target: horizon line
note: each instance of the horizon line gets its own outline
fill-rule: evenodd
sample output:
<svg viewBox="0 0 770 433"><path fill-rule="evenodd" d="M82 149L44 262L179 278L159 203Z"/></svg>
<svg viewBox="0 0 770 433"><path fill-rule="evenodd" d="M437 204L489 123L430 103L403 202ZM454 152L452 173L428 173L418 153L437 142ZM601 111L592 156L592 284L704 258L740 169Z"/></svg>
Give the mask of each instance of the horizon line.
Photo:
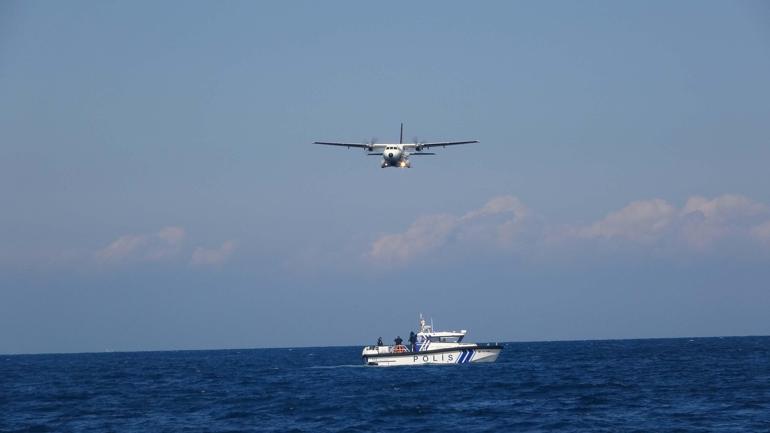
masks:
<svg viewBox="0 0 770 433"><path fill-rule="evenodd" d="M0 353L0 356L35 356L58 355L113 354L146 353L181 352L216 351L257 350L276 350L311 349L334 348L361 347L360 345L328 345L324 346L283 346L261 347L237 347L211 349L197 348L175 349L137 350L122 350L86 351L62 352L34 352ZM744 335L725 335L703 336L656 337L609 338L599 339L570 339L536 340L500 341L494 343L501 344L553 343L568 342L597 342L620 341L655 340L707 339L722 338L769 338L770 334L748 334Z"/></svg>

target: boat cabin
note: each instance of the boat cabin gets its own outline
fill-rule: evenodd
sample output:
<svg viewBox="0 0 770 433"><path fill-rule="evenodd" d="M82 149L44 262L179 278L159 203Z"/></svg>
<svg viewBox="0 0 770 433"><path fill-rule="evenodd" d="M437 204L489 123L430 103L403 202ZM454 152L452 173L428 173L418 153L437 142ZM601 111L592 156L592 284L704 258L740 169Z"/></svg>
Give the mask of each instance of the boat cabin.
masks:
<svg viewBox="0 0 770 433"><path fill-rule="evenodd" d="M460 344L468 331L466 330L454 331L434 331L432 325L427 324L424 318L420 314L420 330L417 334L416 351L424 351L431 347L435 349Z"/></svg>

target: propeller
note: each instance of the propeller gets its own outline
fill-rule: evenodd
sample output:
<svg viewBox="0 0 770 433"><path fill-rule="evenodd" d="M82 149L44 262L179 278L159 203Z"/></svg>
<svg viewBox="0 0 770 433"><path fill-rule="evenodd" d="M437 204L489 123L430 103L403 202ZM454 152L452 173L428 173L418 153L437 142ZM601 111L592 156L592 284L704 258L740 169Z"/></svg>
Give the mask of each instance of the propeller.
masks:
<svg viewBox="0 0 770 433"><path fill-rule="evenodd" d="M421 146L425 143L423 142L421 142L416 136L415 138L414 136L413 141L415 145L415 150L418 152L422 151L423 147Z"/></svg>
<svg viewBox="0 0 770 433"><path fill-rule="evenodd" d="M367 148L366 148L368 152L372 152L374 148L374 144L376 144L377 140L378 139L374 137L367 141L365 141L365 143L367 146Z"/></svg>

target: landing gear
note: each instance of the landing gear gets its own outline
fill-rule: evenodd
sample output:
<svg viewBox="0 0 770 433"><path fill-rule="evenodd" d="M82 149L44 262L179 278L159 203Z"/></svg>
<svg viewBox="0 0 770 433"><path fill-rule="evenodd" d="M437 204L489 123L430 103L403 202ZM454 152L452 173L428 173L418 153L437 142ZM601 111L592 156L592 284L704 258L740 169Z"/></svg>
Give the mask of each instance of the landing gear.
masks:
<svg viewBox="0 0 770 433"><path fill-rule="evenodd" d="M383 160L381 164L381 168L391 167L402 168L410 168L411 164L409 160L404 160L398 161L394 163L390 163L385 160Z"/></svg>

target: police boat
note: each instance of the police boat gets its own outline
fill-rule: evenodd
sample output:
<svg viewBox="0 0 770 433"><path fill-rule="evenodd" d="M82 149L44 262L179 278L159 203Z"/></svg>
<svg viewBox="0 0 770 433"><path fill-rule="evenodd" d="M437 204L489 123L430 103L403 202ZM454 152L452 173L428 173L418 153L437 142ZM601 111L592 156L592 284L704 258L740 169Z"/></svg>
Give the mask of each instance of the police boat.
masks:
<svg viewBox="0 0 770 433"><path fill-rule="evenodd" d="M496 361L503 347L497 343L479 344L462 342L467 333L467 330L453 331L434 331L432 324L428 324L420 314L419 325L419 331L415 336L413 344L397 344L389 346L379 344L364 347L362 354L363 363L372 366L395 366L441 364L457 364L491 362Z"/></svg>

